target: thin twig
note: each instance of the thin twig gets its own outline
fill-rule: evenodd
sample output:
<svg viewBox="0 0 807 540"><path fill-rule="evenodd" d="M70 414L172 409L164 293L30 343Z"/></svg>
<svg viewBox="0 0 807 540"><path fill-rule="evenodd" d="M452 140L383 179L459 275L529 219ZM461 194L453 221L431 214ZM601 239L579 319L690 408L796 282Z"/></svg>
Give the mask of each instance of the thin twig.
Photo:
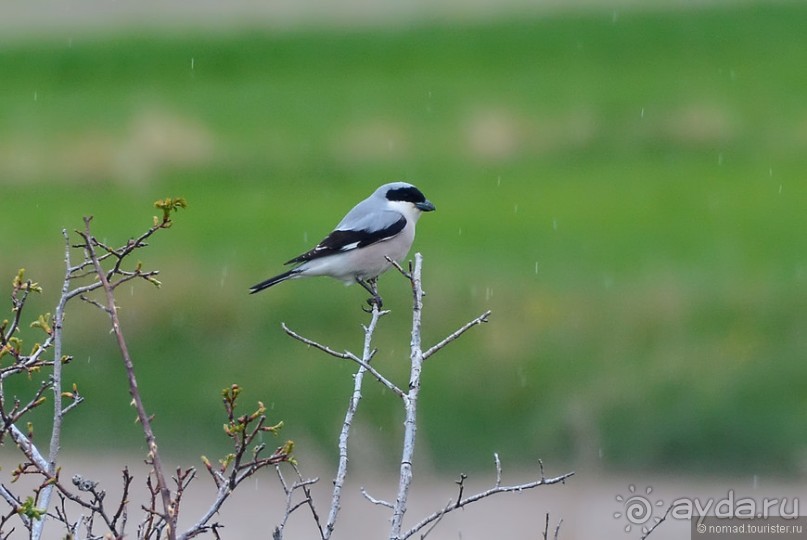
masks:
<svg viewBox="0 0 807 540"><path fill-rule="evenodd" d="M545 518L545 522L544 529L542 535L544 540L549 540L549 531L550 517L549 513L546 513ZM554 529L553 540L558 540L559 536L559 532L564 519L560 519Z"/></svg>
<svg viewBox="0 0 807 540"><path fill-rule="evenodd" d="M223 504L232 492L228 483L224 482L218 488L215 499L203 516L183 534L179 538L182 540L187 540L205 532L209 522L212 518L220 509Z"/></svg>
<svg viewBox="0 0 807 540"><path fill-rule="evenodd" d="M315 523L322 537L322 528L319 515L315 507L311 491L310 492L309 484L303 482L300 485L305 495L305 500L312 514ZM295 461L290 463L300 481L304 480ZM312 484L319 481L319 478L313 478L310 483Z"/></svg>
<svg viewBox="0 0 807 540"><path fill-rule="evenodd" d="M412 281L412 273L407 271L395 260L388 256L385 256L385 259L400 273L408 280ZM411 268L411 261L410 263L410 270Z"/></svg>
<svg viewBox="0 0 807 540"><path fill-rule="evenodd" d="M466 324L427 350L423 354L423 360L425 360L453 341L457 339L467 331L473 327L480 324L487 323L492 310L487 310L482 314Z"/></svg>
<svg viewBox="0 0 807 540"><path fill-rule="evenodd" d="M118 521L122 519L122 524L120 528L121 531L125 530L126 523L128 518L126 510L128 502L130 485L133 479L129 472L128 467L124 467L122 472L123 482L123 489L119 505L113 517L112 523L116 525Z"/></svg>
<svg viewBox="0 0 807 540"><path fill-rule="evenodd" d="M665 512L663 516L656 521L640 538L640 540L644 540L648 538L653 531L663 522L665 521L673 509L675 505L674 501L668 507Z"/></svg>
<svg viewBox="0 0 807 540"><path fill-rule="evenodd" d="M315 348L337 358L350 360L359 365L361 369L370 373L378 381L397 396L402 398L406 395L400 388L385 377L369 363L376 351L371 350L361 358L349 351L340 352L301 335L288 327L285 323L280 323L283 330L291 337L307 345ZM385 315L389 311L380 311L379 315ZM365 326L365 333L368 331Z"/></svg>
<svg viewBox="0 0 807 540"><path fill-rule="evenodd" d="M318 478L310 479L306 479L298 478L290 487L286 482L279 467L275 467L276 471L286 496L286 506L284 514L280 523L275 529L273 533L273 538L280 540L283 536L283 532L289 518L294 511L306 504L310 504L311 501L310 492L307 487L318 482ZM303 490L305 497L299 501L293 504L293 499L294 493L299 489Z"/></svg>
<svg viewBox="0 0 807 540"><path fill-rule="evenodd" d="M84 247L88 257L92 262L103 288L106 298L106 307L112 322L112 329L122 356L130 391L137 413L140 422L144 432L148 448L148 459L157 480L157 487L163 507L163 518L166 522L168 538L172 540L176 540L176 518L172 509L171 493L168 487L161 459L156 440L151 424L151 418L146 412L138 387L133 364L126 341L123 335L117 312L113 290L106 273L103 269L94 248L97 243L90 230L91 217L84 217L85 229L80 234L85 241ZM155 225L145 234L140 237L145 238L156 230Z"/></svg>
<svg viewBox="0 0 807 540"><path fill-rule="evenodd" d="M462 500L462 496L464 491L464 483L467 478L467 476L465 473L461 473L459 480L455 483L458 485L458 489L457 502L458 503Z"/></svg>
<svg viewBox="0 0 807 540"><path fill-rule="evenodd" d="M292 330L282 321L281 326L288 335L307 345L318 349L332 356L343 359L352 359L353 354L347 351L341 352L334 350L327 346L305 337Z"/></svg>
<svg viewBox="0 0 807 540"><path fill-rule="evenodd" d="M387 507L393 509L395 506L387 501L375 498L369 494L364 487L361 487L360 492L367 500L373 504Z"/></svg>
<svg viewBox="0 0 807 540"><path fill-rule="evenodd" d="M441 519L443 515L488 497L501 493L520 492L536 488L541 486L565 483L565 480L574 475L574 471L552 478L546 478L541 471L541 478L535 481L522 484L506 486L497 485L487 490L458 501L456 504L438 511L430 515L423 519L399 537L402 540L410 537L437 519Z"/></svg>
<svg viewBox="0 0 807 540"><path fill-rule="evenodd" d="M453 503L453 502L450 498L449 500L444 508L445 511L435 520L434 520L421 536L421 540L425 539L436 527L440 522L449 510Z"/></svg>
<svg viewBox="0 0 807 540"><path fill-rule="evenodd" d="M563 521L562 517L558 522L554 530L553 540L558 540L559 538L559 532Z"/></svg>

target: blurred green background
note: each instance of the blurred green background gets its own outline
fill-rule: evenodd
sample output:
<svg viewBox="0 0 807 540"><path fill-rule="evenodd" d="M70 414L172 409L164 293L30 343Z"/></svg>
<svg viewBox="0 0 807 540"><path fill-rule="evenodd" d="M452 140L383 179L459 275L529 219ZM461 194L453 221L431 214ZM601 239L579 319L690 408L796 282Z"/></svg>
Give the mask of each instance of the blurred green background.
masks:
<svg viewBox="0 0 807 540"><path fill-rule="evenodd" d="M17 36L0 44L0 271L4 296L19 266L46 288L27 308L29 316L54 310L63 269L62 228L78 229L83 215L93 215L96 236L117 244L149 227L157 197L184 196L190 206L139 255L146 267L160 269L161 290L139 283L118 295L142 390L164 448L213 455L224 450L218 390L236 381L245 388L245 401L264 400L301 451L331 456L352 383L353 366L309 349L284 335L279 323L340 350L361 348L364 290L324 279L293 282L251 297L247 287L283 269L281 263L317 243L353 204L387 181L406 179L420 187L439 209L421 219L415 249L424 255L426 344L431 344L488 308L492 320L433 358L425 369L418 445L423 456L448 473L488 464L495 450L510 464L544 462L586 468L798 474L807 464L807 181L807 4L748 2L739 7L562 10L483 18L427 18L392 25L184 30L126 28L99 34ZM90 306L73 304L67 318L68 383L76 382L88 401L67 419L65 449L142 448L117 351L104 316ZM402 416L397 400L368 379L353 441L362 454L383 464L398 459ZM410 294L402 277L389 273L380 282L389 315L378 329L376 367L406 385ZM12 388L22 396L46 374L36 374ZM35 421L45 436L48 416L44 410Z"/></svg>

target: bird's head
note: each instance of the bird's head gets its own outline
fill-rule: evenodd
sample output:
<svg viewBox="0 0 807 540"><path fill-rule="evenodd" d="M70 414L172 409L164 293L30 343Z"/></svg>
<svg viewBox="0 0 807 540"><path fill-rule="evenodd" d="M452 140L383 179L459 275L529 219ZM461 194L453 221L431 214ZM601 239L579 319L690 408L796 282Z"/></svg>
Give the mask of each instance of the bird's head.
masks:
<svg viewBox="0 0 807 540"><path fill-rule="evenodd" d="M436 209L433 203L430 202L417 187L405 182L396 182L381 186L376 192L376 195L384 198L391 203L409 203L416 209L422 212L430 212Z"/></svg>

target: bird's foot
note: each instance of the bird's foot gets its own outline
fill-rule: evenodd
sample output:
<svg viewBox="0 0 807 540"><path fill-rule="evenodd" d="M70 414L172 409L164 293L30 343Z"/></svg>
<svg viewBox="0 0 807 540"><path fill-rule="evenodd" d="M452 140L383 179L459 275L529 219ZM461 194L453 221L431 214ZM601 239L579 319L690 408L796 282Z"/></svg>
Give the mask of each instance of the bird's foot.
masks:
<svg viewBox="0 0 807 540"><path fill-rule="evenodd" d="M371 278L365 281L356 277L356 282L360 284L364 289L373 296L367 300L367 304L371 307L368 309L363 307L362 309L367 313L371 313L373 309L381 310L383 305L382 300L377 291L377 278Z"/></svg>
<svg viewBox="0 0 807 540"><path fill-rule="evenodd" d="M369 308L364 307L362 308L365 312L370 313L374 310L373 309L381 310L383 306L383 302L381 297L376 294L372 297L367 299L367 303L369 306Z"/></svg>

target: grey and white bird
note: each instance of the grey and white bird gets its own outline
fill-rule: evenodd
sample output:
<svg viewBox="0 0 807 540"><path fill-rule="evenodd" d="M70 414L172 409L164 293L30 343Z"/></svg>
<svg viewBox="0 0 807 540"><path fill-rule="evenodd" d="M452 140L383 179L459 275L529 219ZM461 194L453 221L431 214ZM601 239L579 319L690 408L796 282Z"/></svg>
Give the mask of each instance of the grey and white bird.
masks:
<svg viewBox="0 0 807 540"><path fill-rule="evenodd" d="M408 254L414 240L416 224L422 212L434 211L435 207L417 187L405 182L396 182L382 185L370 196L351 209L333 230L314 248L284 263L295 264L294 268L259 283L250 288L250 293L255 293L287 280L313 276L328 276L342 281L347 284L358 283L374 296L371 301L381 306L381 299L377 293L376 282L378 276L393 266L388 259L400 261Z"/></svg>

